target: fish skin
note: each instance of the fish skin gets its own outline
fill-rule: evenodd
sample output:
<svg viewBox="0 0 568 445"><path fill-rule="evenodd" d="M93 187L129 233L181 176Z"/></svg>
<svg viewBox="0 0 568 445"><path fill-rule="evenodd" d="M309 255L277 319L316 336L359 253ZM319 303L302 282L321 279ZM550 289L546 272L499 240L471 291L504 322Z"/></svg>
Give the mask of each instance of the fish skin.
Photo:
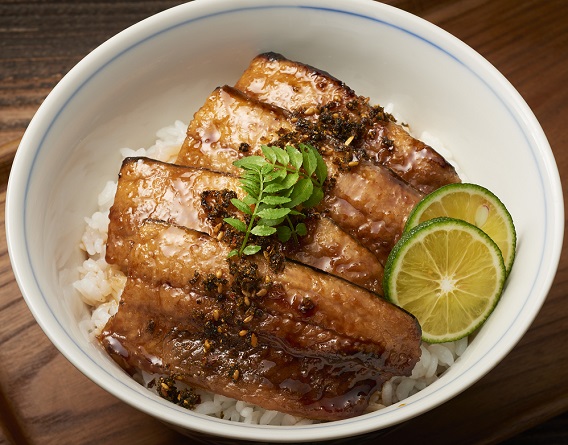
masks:
<svg viewBox="0 0 568 445"><path fill-rule="evenodd" d="M128 158L124 160L120 171L114 203L110 210L106 259L108 263L120 265L126 272L128 268L128 254L131 249L138 230L146 219L159 219L212 235L217 221L211 222L201 204L201 193L206 190L226 190L233 191L242 198L238 183L238 178L206 169L170 164L146 158ZM299 239L300 245L291 244L284 247L284 253L287 257L341 277L378 294L382 295L383 268L379 261L366 249L328 218L323 216L307 220L308 235Z"/></svg>
<svg viewBox="0 0 568 445"><path fill-rule="evenodd" d="M453 166L431 147L410 135L403 126L396 123L386 113L379 113L379 118L373 118L373 111L368 98L359 96L343 82L324 71L302 63L290 60L279 54L270 52L261 54L254 58L235 85L236 88L260 101L278 106L312 121L316 121L320 118L322 109L326 109L330 114L339 113L354 124L362 124L359 137L352 143L359 145L373 162L387 167L404 180L423 193L427 194L446 184L461 181Z"/></svg>
<svg viewBox="0 0 568 445"><path fill-rule="evenodd" d="M245 281L232 276L226 257L229 248L208 235L159 221L147 220L139 229L128 259L131 268L119 310L108 322L99 338L106 350L123 368L132 372L135 368L172 376L189 384L272 409L318 420L336 420L355 416L364 412L373 393L394 375L409 375L420 356L420 327L413 316L371 293L343 280L294 262L288 262L282 272L272 272L261 254L250 258L257 268L258 281L243 289ZM243 297L247 288L252 291L248 306Z"/></svg>
<svg viewBox="0 0 568 445"><path fill-rule="evenodd" d="M423 195L385 167L365 160L358 161L352 166L343 162L345 147L343 143L322 134L320 151L328 169L328 176L334 183L317 209L333 220L339 227L352 236L373 253L384 267L389 253L402 234L407 217ZM269 144L290 133L297 134L301 137L306 128L296 126L286 110L260 102L229 86L225 86L215 89L203 106L195 113L194 118L188 127L187 135L177 159L178 164L195 166L239 175L239 169L233 165L234 161L247 155L261 155L261 144ZM246 152L240 151L240 141L250 142ZM215 133L214 141L207 137Z"/></svg>

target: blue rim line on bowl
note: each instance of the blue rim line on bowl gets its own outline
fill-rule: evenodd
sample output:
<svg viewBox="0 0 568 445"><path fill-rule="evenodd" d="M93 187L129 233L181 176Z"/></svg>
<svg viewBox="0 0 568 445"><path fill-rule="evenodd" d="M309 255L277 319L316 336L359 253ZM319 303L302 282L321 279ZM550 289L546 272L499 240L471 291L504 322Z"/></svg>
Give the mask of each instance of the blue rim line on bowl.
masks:
<svg viewBox="0 0 568 445"><path fill-rule="evenodd" d="M396 29L422 41L441 51L456 62L465 67L483 83L499 100L508 111L521 131L531 150L531 154L535 160L538 167L541 183L541 188L544 188L544 182L542 168L538 161L536 154L537 149L531 141L533 139L523 131L519 119L519 110L512 109L508 101L498 94L493 87L484 80L478 73L479 68L471 66L448 50L435 43L424 36L420 35L401 26L370 16L350 11L346 11L338 9L303 5L292 6L288 5L272 5L270 6L265 6L242 8L236 8L229 10L217 12L181 21L169 27L147 36L125 48L111 58L103 65L89 75L71 94L57 112L38 145L32 164L31 170L33 171L37 157L52 126L57 120L67 105L80 90L101 72L114 62L117 58L150 40L181 26L185 26L189 23L208 19L215 16L239 13L246 10L263 9L295 8L302 8L334 14L346 14L358 17L364 20L369 20L381 25L388 26ZM59 319L50 311L51 317L59 326L62 333L67 336L67 340L74 344L78 351L91 361L104 374L108 377L115 380L114 376L95 362L92 357L85 353L67 332ZM293 433L288 438L280 440L290 440L295 439L294 431L309 430L315 431L324 427L328 430L328 437L338 437L332 433L333 427L330 430L330 424L317 424L313 425L293 427L287 429L287 434ZM240 438L247 439L255 439L255 435L250 433L258 429L271 428L279 429L287 427L264 427L256 425L234 424L242 429ZM405 402L404 408L408 411L407 419L415 416L411 409L412 405L422 398L418 392L411 400ZM533 292L537 282L533 282L532 287L527 291L520 307L516 318L519 317ZM342 425L360 422L368 416L363 416L333 423L338 427ZM47 308L47 301L33 270L30 266L31 273L33 274L35 282L33 283L41 294ZM522 112L526 116L523 118L532 120L531 114L525 107L521 98L519 102ZM486 68L490 68L494 70L493 77L497 81L508 83L502 79L500 74L487 62ZM164 401L163 406L173 413L179 413L181 409L174 406ZM383 412L379 411L369 415L376 417L386 415L397 407L391 407ZM24 236L25 240L25 249L29 266L31 262L27 237ZM206 418L212 422L217 422L228 423L228 421L206 416ZM25 200L27 200L29 185L29 177L25 187ZM513 342L508 350L504 351L502 355L506 355L520 337ZM155 399L148 391L148 396L138 393L138 396ZM23 220L27 222L26 206L23 207L24 215ZM92 378L89 370L82 369L82 367L78 366L87 375ZM486 63L484 59L480 57L474 61L479 64L479 62ZM508 333L508 332L500 338L495 340L495 344L499 343ZM548 243L546 241L550 235L546 230L544 246ZM30 283L22 283L18 279L20 286L28 287ZM461 388L458 392L457 388L453 394L448 395L451 397L466 388ZM549 203L544 196L544 202L545 208L548 208ZM362 433L371 431L371 425L369 425L366 430L361 430ZM483 366L481 359L473 366ZM144 410L144 405L135 404L138 408ZM540 253L541 260L545 253L544 248ZM472 57L478 57L478 55L472 51ZM440 400L438 404L445 402L447 398ZM168 421L165 412L162 419ZM72 76L75 71L75 68L68 74ZM516 93L513 88L508 88L512 93ZM468 387L476 381L470 380ZM57 345L60 339L53 339ZM119 382L123 385L128 388L125 382ZM548 227L548 220L544 227ZM445 381L446 385L452 381ZM540 276L540 271L535 276ZM549 214L545 211L545 217ZM542 267L543 261L539 261ZM25 222L24 228L28 226ZM546 287L550 283L545 283ZM472 372L470 368L467 372ZM15 158L17 163L18 156ZM10 244L11 248L15 247ZM38 318L37 314L33 314ZM543 189L541 193L543 196Z"/></svg>

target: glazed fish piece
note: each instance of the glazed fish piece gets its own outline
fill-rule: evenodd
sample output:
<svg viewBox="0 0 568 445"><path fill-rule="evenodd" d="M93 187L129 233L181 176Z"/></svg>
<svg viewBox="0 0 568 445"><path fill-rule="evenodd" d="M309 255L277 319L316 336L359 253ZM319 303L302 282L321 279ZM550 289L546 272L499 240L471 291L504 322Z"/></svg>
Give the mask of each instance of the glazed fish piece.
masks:
<svg viewBox="0 0 568 445"><path fill-rule="evenodd" d="M431 147L414 138L386 112L380 107L370 107L368 98L361 97L341 81L327 73L305 64L289 60L277 53L265 53L254 58L234 87L263 102L273 104L293 112L296 117L300 116L317 123L318 126L343 140L354 138L351 143L362 149L372 161L386 166L423 193L428 193L446 184L460 181L455 169L438 153Z"/></svg>
<svg viewBox="0 0 568 445"><path fill-rule="evenodd" d="M322 206L325 211L339 226L349 233L372 252L384 266L389 254L403 232L408 215L420 200L422 196L390 173L378 174L376 166L368 163L361 163L350 172L337 175L335 185L331 193L325 196Z"/></svg>
<svg viewBox="0 0 568 445"><path fill-rule="evenodd" d="M414 317L366 290L340 279L294 262L289 262L281 273L272 272L262 255L255 255L249 263L227 262L228 246L205 234L156 221L148 221L140 227L128 259L131 271L117 314L110 319L99 338L106 350L126 370L140 369L173 376L192 385L290 414L322 420L335 420L363 414L372 394L392 375L409 375L420 355L420 328Z"/></svg>
<svg viewBox="0 0 568 445"><path fill-rule="evenodd" d="M251 101L249 97L229 86L224 86L214 90L205 103L195 114L187 129L187 136L181 148L176 161L177 164L208 168L217 171L240 175L241 170L231 164L242 156L258 153L261 144L269 144L279 138L283 134L295 131L294 125L290 122L288 113L283 109L257 101Z"/></svg>
<svg viewBox="0 0 568 445"><path fill-rule="evenodd" d="M125 272L128 268L127 255L133 245L133 238L146 218L159 219L206 232L212 232L212 228L207 222L207 215L201 203L201 193L206 190L220 190L234 188L235 178L227 175L213 174L204 170L185 168L142 157L138 158L133 157L124 159L119 175L114 202L110 209L106 254L106 261L111 264L118 264Z"/></svg>
<svg viewBox="0 0 568 445"><path fill-rule="evenodd" d="M115 200L109 215L110 220L106 254L107 262L121 266L125 270L129 269L128 254L132 247L139 228L147 218L163 220L192 229L211 234L221 219L212 219L203 206L204 191L218 191L226 204L231 191L241 198L237 178L205 169L188 167L165 163L145 158L126 158L120 171ZM307 236L301 237L299 245L289 244L284 252L287 257L341 277L376 293L382 294L382 286L383 268L379 261L365 248L326 217L310 219L307 223L309 228Z"/></svg>
<svg viewBox="0 0 568 445"><path fill-rule="evenodd" d="M286 110L257 101L230 87L225 86L215 90L196 114L188 127L187 135L177 159L177 163L237 174L240 172L232 163L243 156L260 153L260 144L275 142L288 138L312 142L319 147L328 168L328 175L335 182L319 208L344 230L373 252L384 266L390 251L402 233L407 216L423 195L384 167L364 160L345 159L345 155L352 156L343 143L321 134L302 121L296 125Z"/></svg>

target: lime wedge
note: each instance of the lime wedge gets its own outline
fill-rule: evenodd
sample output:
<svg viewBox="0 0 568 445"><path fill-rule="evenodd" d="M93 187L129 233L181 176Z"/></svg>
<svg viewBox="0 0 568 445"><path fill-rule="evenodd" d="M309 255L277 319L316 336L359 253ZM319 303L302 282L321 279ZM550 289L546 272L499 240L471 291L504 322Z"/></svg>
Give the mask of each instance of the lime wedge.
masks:
<svg viewBox="0 0 568 445"><path fill-rule="evenodd" d="M418 320L422 328L422 339L430 343L452 341L465 337L481 326L493 310L500 297L506 277L506 271L500 249L488 235L475 226L464 221L451 218L436 218L422 223L405 233L390 253L385 268L383 284L385 295L390 301L414 315Z"/></svg>
<svg viewBox="0 0 568 445"><path fill-rule="evenodd" d="M405 228L406 232L421 223L430 219L444 216L463 220L480 228L497 244L502 253L508 275L512 267L514 261L516 249L516 232L511 215L498 197L484 187L475 184L465 183L457 183L444 186L426 196L418 203L409 216Z"/></svg>

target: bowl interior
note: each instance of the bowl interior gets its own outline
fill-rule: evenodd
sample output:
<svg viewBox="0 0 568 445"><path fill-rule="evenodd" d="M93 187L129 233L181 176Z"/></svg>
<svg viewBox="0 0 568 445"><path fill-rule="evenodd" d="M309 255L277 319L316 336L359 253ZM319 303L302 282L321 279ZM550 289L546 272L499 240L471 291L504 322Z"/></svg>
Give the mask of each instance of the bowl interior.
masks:
<svg viewBox="0 0 568 445"><path fill-rule="evenodd" d="M294 2L197 1L157 15L121 33L90 54L59 83L34 117L18 151L9 185L6 219L10 253L19 285L36 319L59 349L85 374L118 397L176 426L240 438L284 441L332 438L379 429L410 418L451 398L488 372L517 342L533 320L545 298L557 266L563 234L562 196L555 162L538 122L514 88L487 62L467 46L429 23L396 9L370 1L335 2L318 0ZM85 217L96 211L96 198L107 180L117 180L121 147L147 147L153 144L156 130L179 119L187 123L216 86L234 84L255 54L271 50L327 71L376 103L391 104L417 136L426 131L441 141L467 180L484 185L499 196L511 212L518 232L518 255L500 304L463 356L439 381L407 400L405 404L346 421L288 429L283 437L280 427L253 427L201 416L167 404L137 385L79 331L78 322L87 313L71 285L83 256L78 248Z"/></svg>

